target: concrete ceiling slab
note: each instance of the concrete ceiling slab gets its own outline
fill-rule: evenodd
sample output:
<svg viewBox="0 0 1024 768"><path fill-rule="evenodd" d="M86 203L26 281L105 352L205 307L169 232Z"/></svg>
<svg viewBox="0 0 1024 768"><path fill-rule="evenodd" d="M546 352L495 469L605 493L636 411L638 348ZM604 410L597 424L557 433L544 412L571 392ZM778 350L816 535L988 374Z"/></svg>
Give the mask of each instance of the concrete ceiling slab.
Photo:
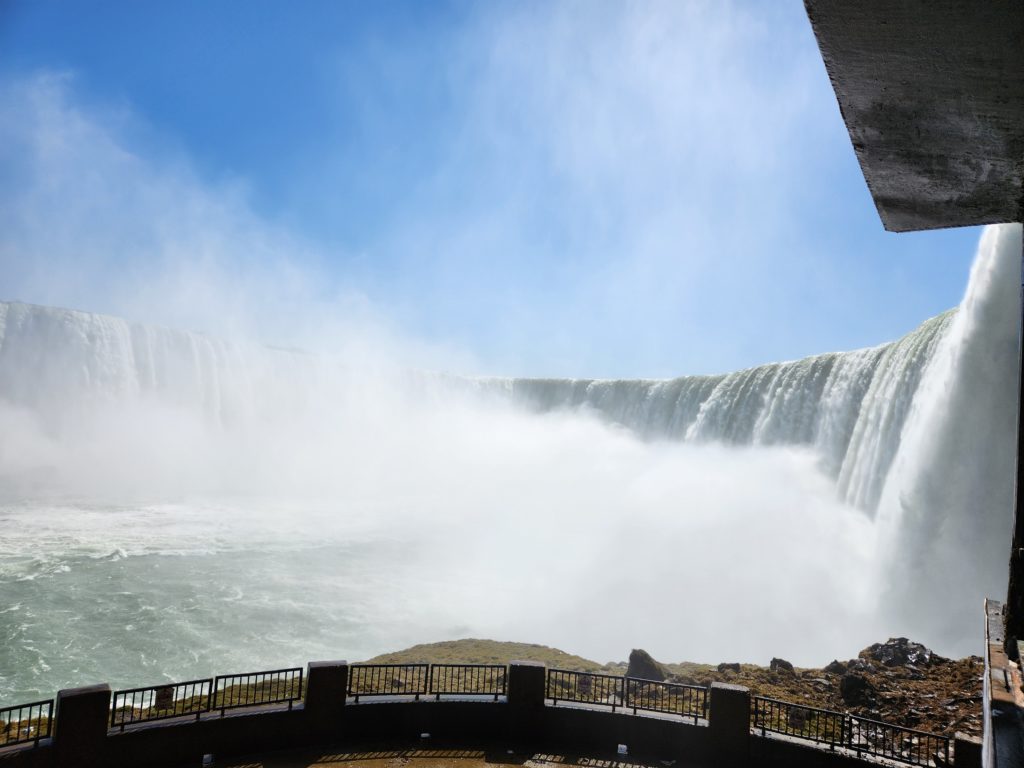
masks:
<svg viewBox="0 0 1024 768"><path fill-rule="evenodd" d="M885 228L897 232L1023 220L1024 198L1024 0L805 0L805 6L863 173Z"/></svg>

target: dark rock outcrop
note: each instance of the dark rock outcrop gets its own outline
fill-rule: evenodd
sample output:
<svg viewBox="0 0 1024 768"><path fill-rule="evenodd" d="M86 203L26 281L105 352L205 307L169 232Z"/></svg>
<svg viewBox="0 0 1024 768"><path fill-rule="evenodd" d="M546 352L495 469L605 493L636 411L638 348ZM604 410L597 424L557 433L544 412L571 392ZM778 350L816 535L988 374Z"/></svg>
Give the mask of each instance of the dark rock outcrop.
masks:
<svg viewBox="0 0 1024 768"><path fill-rule="evenodd" d="M834 660L825 667L823 671L830 674L842 675L847 672L847 665L837 660Z"/></svg>
<svg viewBox="0 0 1024 768"><path fill-rule="evenodd" d="M876 691L874 687L868 679L856 673L847 673L840 681L840 695L846 705L863 705L870 704L874 699Z"/></svg>
<svg viewBox="0 0 1024 768"><path fill-rule="evenodd" d="M891 638L884 643L876 643L861 651L858 657L880 663L885 666L891 667L911 665L918 666L926 666L933 663L940 663L948 660L935 654L929 649L921 644L910 641L906 638Z"/></svg>
<svg viewBox="0 0 1024 768"><path fill-rule="evenodd" d="M738 673L742 670L739 663L723 663L718 663L717 671L721 673L728 671L732 671Z"/></svg>
<svg viewBox="0 0 1024 768"><path fill-rule="evenodd" d="M775 672L784 672L792 674L795 672L793 665L786 660L779 658L772 658L769 667L770 671Z"/></svg>
<svg viewBox="0 0 1024 768"><path fill-rule="evenodd" d="M668 670L648 653L641 649L633 649L630 654L626 676L641 679L661 681L666 680L670 675Z"/></svg>
<svg viewBox="0 0 1024 768"><path fill-rule="evenodd" d="M864 658L856 658L848 661L846 665L846 672L858 672L873 673L877 671L874 665L871 661Z"/></svg>

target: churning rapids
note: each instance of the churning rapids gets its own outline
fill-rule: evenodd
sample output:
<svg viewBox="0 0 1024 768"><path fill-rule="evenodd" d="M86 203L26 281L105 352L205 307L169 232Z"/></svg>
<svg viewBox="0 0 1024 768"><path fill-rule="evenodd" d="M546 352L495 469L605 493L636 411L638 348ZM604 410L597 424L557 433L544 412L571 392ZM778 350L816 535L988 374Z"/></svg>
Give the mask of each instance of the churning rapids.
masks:
<svg viewBox="0 0 1024 768"><path fill-rule="evenodd" d="M477 635L554 644L601 659L620 658L638 644L667 659L763 661L774 654L816 664L893 634L908 634L948 653L977 652L981 598L1002 592L1012 491L1020 227L986 229L962 304L891 344L722 374L653 382L466 378L226 341L87 313L0 302L0 702L104 680L116 686L301 663L316 658L359 658L418 642Z"/></svg>

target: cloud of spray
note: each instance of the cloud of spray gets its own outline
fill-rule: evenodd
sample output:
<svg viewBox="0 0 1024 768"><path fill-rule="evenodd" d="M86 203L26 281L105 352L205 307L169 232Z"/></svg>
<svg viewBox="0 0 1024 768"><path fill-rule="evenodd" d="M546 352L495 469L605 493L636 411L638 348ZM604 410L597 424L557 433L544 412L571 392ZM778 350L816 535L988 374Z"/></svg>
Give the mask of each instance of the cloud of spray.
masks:
<svg viewBox="0 0 1024 768"><path fill-rule="evenodd" d="M4 214L3 265L13 297L30 287L35 301L103 308L135 319L207 331L191 338L218 347L223 361L191 400L187 354L165 373L169 385L144 391L117 373L132 360L110 353L89 355L128 324L80 316L59 316L48 335L23 325L24 347L57 360L45 377L31 353L3 371L7 381L21 377L28 400L8 401L0 414L0 473L7 491L56 490L109 510L111 526L96 532L94 515L61 506L54 536L18 540L22 552L81 548L98 535L100 548L150 551L206 552L213 541L292 542L291 568L307 559L310 530L321 540L344 542L357 530L377 540L404 542L400 561L376 564L387 577L367 580L391 594L360 594L358 607L380 601L405 607L399 616L374 614L361 630L380 644L353 641L354 653L465 633L552 642L599 657L620 657L637 644L668 658L765 660L776 652L810 662L875 637L867 622L872 529L860 513L838 505L810 455L785 451L739 451L645 443L583 415L532 416L454 393L431 377L403 373L427 361L442 367L464 357L401 338L367 302L294 265L293 255L308 246L252 215L239 188L205 182L179 163L143 161L70 103L62 77L7 88L4 98L25 108L24 191ZM123 530L118 510L174 499L199 510L228 497L271 513L231 514L193 526L196 515L127 517L144 531ZM310 586L289 584L265 599L284 605ZM129 604L106 606L118 627L132 622ZM253 338L310 350L302 353L267 350ZM140 642L151 657L162 630L156 625ZM59 595L70 577L49 573L46 588ZM251 591L244 573L225 572L218 577ZM6 354L13 354L14 326L8 316ZM223 643L210 639L209 654L223 652ZM131 254L147 255L142 274ZM288 657L303 640L289 636ZM121 648L132 637L104 639ZM286 649L264 642L264 653ZM287 510L284 528L275 510Z"/></svg>
<svg viewBox="0 0 1024 768"><path fill-rule="evenodd" d="M168 548L195 555L230 540L291 552L275 560L282 569L297 569L317 546L335 546L340 559L355 536L401 553L360 573L369 586L298 636L248 649L253 655L299 651L304 637L326 637L354 615L367 641L351 640L354 654L470 633L551 643L600 658L620 657L638 644L667 659L764 661L777 653L806 664L848 654L887 631L875 614L880 566L875 527L860 513L836 502L833 487L815 468L815 457L798 451L645 443L582 414L530 415L464 395L428 376L405 373L418 364L454 367L466 356L403 338L369 302L293 259L311 246L251 214L237 185L200 180L184 163L143 161L69 103L63 79L46 78L6 89L4 100L25 106L27 129L2 129L19 140L5 157L24 175L24 193L0 214L0 257L10 292L32 285L37 301L68 305L70 296L103 297L103 308L137 319L202 330L232 340L216 390L234 403L227 418L175 397L176 385L155 394L90 385L71 393L57 389L46 407L8 402L0 412L0 483L56 488L107 508L114 522L120 506L177 499L187 508L218 515L217 499L241 499L252 515L225 510L220 520L130 516L144 531L95 528L95 518L61 506L59 534L21 540L4 568L17 568L20 554L94 545L134 553ZM338 578L325 564L312 580L276 583L262 598L275 605L297 604L310 588L327 599ZM205 638L204 673L226 652L213 624L192 627ZM105 641L160 648L161 626L137 640L116 636ZM241 591L254 588L246 571L217 575ZM268 351L252 339L305 348L305 354ZM69 582L55 571L44 586L59 595ZM131 605L107 605L112 617L130 621ZM217 608L220 619L240 615L228 600ZM140 274L131 253L145 253L150 267ZM941 646L950 634L920 638Z"/></svg>
<svg viewBox="0 0 1024 768"><path fill-rule="evenodd" d="M0 300L19 300L107 313L155 324L203 331L223 338L248 339L283 347L313 348L360 360L364 366L389 365L397 357L409 364L466 364L467 356L440 344L426 344L399 333L386 315L327 268L328 261L347 255L326 251L252 212L240 179L203 179L181 153L165 146L126 111L79 106L74 97L74 75L48 73L27 79L0 81L0 113L19 117L0 122L0 163L12 172L0 188Z"/></svg>

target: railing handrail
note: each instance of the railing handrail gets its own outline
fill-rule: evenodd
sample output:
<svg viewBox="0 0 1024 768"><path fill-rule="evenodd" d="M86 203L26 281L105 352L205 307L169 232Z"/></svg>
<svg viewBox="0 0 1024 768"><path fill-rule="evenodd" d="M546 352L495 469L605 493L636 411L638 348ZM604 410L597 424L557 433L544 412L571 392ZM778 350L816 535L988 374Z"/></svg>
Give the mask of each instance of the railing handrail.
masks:
<svg viewBox="0 0 1024 768"><path fill-rule="evenodd" d="M752 725L756 729L829 745L832 749L838 747L874 757L915 765L943 764L938 758L948 762L952 741L950 737L850 713L824 709L762 696L753 696ZM832 728L825 728L816 733L805 734L803 727L791 726L789 718L792 710L801 710L816 716L825 716L832 722ZM886 741L916 738L919 742L911 748L903 748L893 743L871 741L872 731L876 734L887 734ZM855 742L855 730L868 733L857 733Z"/></svg>
<svg viewBox="0 0 1024 768"><path fill-rule="evenodd" d="M183 686L193 685L197 685L208 682L212 684L215 678L210 677L191 680L171 682L156 684L148 686L142 686L134 688L120 689L113 691L111 695L112 704L118 695L151 691L171 687L175 688Z"/></svg>
<svg viewBox="0 0 1024 768"><path fill-rule="evenodd" d="M376 663L362 662L360 663L354 663L349 665L350 668L399 668L422 667L428 667L432 664L428 662L394 663Z"/></svg>
<svg viewBox="0 0 1024 768"><path fill-rule="evenodd" d="M114 690L110 699L111 727L179 717L198 716L211 711L257 706L301 700L305 693L305 667L289 667L228 674ZM753 728L858 751L872 756L919 764L942 754L949 755L953 737L854 714L771 697L751 694L751 724ZM680 715L684 717L708 716L711 687L689 683L552 667L545 669L545 698L618 707ZM507 691L509 664L440 662L379 663L350 663L347 691L358 701L359 696L386 695L433 695L501 695ZM29 711L30 717L9 722L29 722L35 733L32 737L8 739L6 745L23 744L49 737L53 730L55 698L0 707L0 716ZM410 679L419 686L402 690L354 691L352 670L405 670L417 673ZM488 687L487 691L439 690L448 680L436 685L434 671L465 670L495 672L493 676L478 677L468 681L468 686ZM222 694L236 686L247 688L282 686L287 693L267 699L228 704ZM682 707L651 706L636 689L651 688L695 693L694 699L686 699ZM567 686L562 697L552 689L561 681L572 685L572 679L592 678L613 701L594 701L592 692L582 695ZM836 722L813 734L803 735L803 728L789 725L790 713L799 710ZM871 730L890 733L885 738L904 737L928 740L906 749L890 746L872 738ZM156 710L155 694L172 688L173 702L190 701L188 707L179 713L176 708ZM162 715L140 714L149 711L170 712ZM453 683L465 683L464 679L454 677ZM136 694L144 694L141 706ZM380 678L369 681L380 686Z"/></svg>
<svg viewBox="0 0 1024 768"><path fill-rule="evenodd" d="M429 666L436 668L449 668L453 667L462 668L482 668L507 670L508 666L507 664L496 664L468 663L464 664L460 663L430 663Z"/></svg>
<svg viewBox="0 0 1024 768"><path fill-rule="evenodd" d="M763 701L775 704L783 705L789 707L797 707L803 709L841 717L857 717L857 719L862 719L857 716L851 714L851 713L811 706L796 702L792 702L769 697L755 695L750 698L755 701ZM757 712L753 708L752 713Z"/></svg>
<svg viewBox="0 0 1024 768"><path fill-rule="evenodd" d="M280 674L290 672L296 672L303 673L304 667L293 667L271 670L263 670L248 672L228 674L218 675L214 677L215 681L229 678L262 675Z"/></svg>
<svg viewBox="0 0 1024 768"><path fill-rule="evenodd" d="M632 709L635 714L641 711L675 715L685 718L693 718L695 726L700 718L707 719L709 700L709 687L686 683L625 676L623 687L623 704L625 708ZM676 705L662 703L661 698L666 693L670 699L674 699Z"/></svg>
<svg viewBox="0 0 1024 768"><path fill-rule="evenodd" d="M578 675L586 675L590 677L618 680L626 680L624 676L615 675L585 671L556 668L550 668L546 671L549 673L564 673Z"/></svg>
<svg viewBox="0 0 1024 768"><path fill-rule="evenodd" d="M705 692L709 691L709 686L703 686L696 684L687 683L664 680L660 681L644 678L640 678L625 676L622 678L627 681L660 685L679 688L683 688Z"/></svg>
<svg viewBox="0 0 1024 768"><path fill-rule="evenodd" d="M113 691L111 695L110 720L109 724L111 729L120 727L122 733L127 726L147 722L185 717L193 717L198 720L203 714L211 711L214 690L214 677L187 680ZM168 709L157 709L156 696L158 691L172 689L172 707ZM198 700L198 705L192 703L178 711L177 706L178 702L184 703L191 700ZM147 706L146 702L146 694L153 695ZM137 694L142 694L141 702L136 701ZM178 693L180 689L184 689L184 694L179 698ZM154 711L168 713L154 716ZM134 715L137 709L140 716ZM119 696L122 700L118 703Z"/></svg>
<svg viewBox="0 0 1024 768"><path fill-rule="evenodd" d="M304 669L300 667L287 668L220 675L214 677L214 685L211 691L212 701L211 709L220 710L222 715L226 710L286 703L291 710L294 702L302 700L304 689ZM253 696L251 700L245 700L232 703L228 703L226 693L235 687L248 689L261 687L279 691L277 696ZM296 692L291 692L291 688L297 682ZM229 683L222 687L221 682ZM284 694L280 694L282 687Z"/></svg>
<svg viewBox="0 0 1024 768"><path fill-rule="evenodd" d="M951 737L940 734L933 733L882 721L876 720L851 713L845 713L846 716L858 723L862 723L894 729L910 734L918 736L923 736L948 741L952 741Z"/></svg>
<svg viewBox="0 0 1024 768"><path fill-rule="evenodd" d="M508 664L465 664L447 663L429 664L427 687L427 694L435 696L435 700L440 700L442 696L492 696L496 702L507 693ZM445 684L454 690L444 690ZM466 690L475 686L478 690ZM461 672L468 674L457 674Z"/></svg>
<svg viewBox="0 0 1024 768"><path fill-rule="evenodd" d="M373 663L357 663L350 666L346 689L347 695L354 697L354 701L358 703L360 696L391 696L412 695L418 701L421 695L427 695L429 687L430 663L411 663L405 664L385 663L381 664ZM391 669L414 670L413 680L419 684L414 688L399 691L372 689L368 691L357 690L354 686L355 677L353 670L387 670ZM374 675L368 682L375 684L379 682L379 675Z"/></svg>
<svg viewBox="0 0 1024 768"><path fill-rule="evenodd" d="M32 743L37 747L42 739L51 737L53 730L55 699L46 699L28 703L18 704L0 708L0 717L4 714L18 713L19 720L15 721L11 720L6 721L8 730L12 723L17 722L18 727L13 738L8 737L0 743L0 747L4 747ZM26 737L21 739L18 735L22 728L23 724L27 724ZM24 711L28 712L27 719L21 715ZM35 733L31 734L34 727Z"/></svg>
<svg viewBox="0 0 1024 768"><path fill-rule="evenodd" d="M28 703L18 704L4 707L0 707L0 713L21 709L23 709L45 705L53 705L55 700L51 698Z"/></svg>

